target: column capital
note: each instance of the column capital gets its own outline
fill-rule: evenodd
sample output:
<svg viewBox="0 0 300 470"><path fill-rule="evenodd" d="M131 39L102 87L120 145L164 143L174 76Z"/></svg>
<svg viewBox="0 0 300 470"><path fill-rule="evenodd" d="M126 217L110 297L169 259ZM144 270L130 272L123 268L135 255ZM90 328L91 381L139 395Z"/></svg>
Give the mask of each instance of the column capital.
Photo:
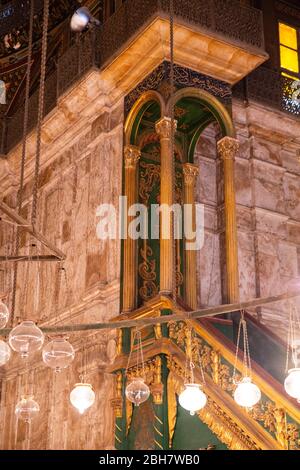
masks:
<svg viewBox="0 0 300 470"><path fill-rule="evenodd" d="M199 173L199 169L197 165L189 163L185 163L184 165L183 163L183 169L184 183L187 185L191 185L195 184L195 180Z"/></svg>
<svg viewBox="0 0 300 470"><path fill-rule="evenodd" d="M171 137L171 133L172 121L170 117L162 117L160 120L155 123L155 127L157 134L161 137L159 138L170 139ZM178 121L174 120L174 130L176 133L177 126L177 122Z"/></svg>
<svg viewBox="0 0 300 470"><path fill-rule="evenodd" d="M126 145L124 149L124 154L125 168L128 169L128 168L133 169L135 168L140 158L141 154L141 152L139 148L133 145Z"/></svg>
<svg viewBox="0 0 300 470"><path fill-rule="evenodd" d="M237 139L227 136L217 142L217 146L218 152L223 160L234 160L239 148L239 142Z"/></svg>

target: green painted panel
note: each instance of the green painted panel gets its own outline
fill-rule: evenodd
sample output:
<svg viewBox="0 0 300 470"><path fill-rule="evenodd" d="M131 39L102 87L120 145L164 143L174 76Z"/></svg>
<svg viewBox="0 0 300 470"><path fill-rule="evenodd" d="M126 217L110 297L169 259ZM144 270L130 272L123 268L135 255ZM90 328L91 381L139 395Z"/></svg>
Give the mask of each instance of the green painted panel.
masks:
<svg viewBox="0 0 300 470"><path fill-rule="evenodd" d="M177 420L174 435L172 449L177 450L196 450L208 448L208 445L214 445L216 450L228 450L226 446L211 432L207 425L202 422L197 415L192 416L178 404L178 409Z"/></svg>

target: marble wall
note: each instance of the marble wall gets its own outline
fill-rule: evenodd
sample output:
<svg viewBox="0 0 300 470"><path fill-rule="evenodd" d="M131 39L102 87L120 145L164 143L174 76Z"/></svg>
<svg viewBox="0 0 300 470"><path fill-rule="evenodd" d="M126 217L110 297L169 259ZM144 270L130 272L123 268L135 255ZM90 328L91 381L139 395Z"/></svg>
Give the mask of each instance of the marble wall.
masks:
<svg viewBox="0 0 300 470"><path fill-rule="evenodd" d="M117 208L122 185L123 111L123 100L93 116L80 132L74 126L73 133L63 134L56 139L55 144L59 150L47 160L49 145L43 147L38 204L38 229L66 255L59 288L59 274L58 264L53 262L33 263L33 269L27 270L28 263L18 263L17 293L14 325L18 320L31 319L42 325L73 324L91 322L104 322L119 314L120 282L120 242L116 240L98 240L96 232L98 218L95 214L100 203L111 203ZM86 334L70 333L69 339L76 351L75 360L69 368L57 375L43 364L40 352L34 355L27 366L14 355L8 366L0 369L1 400L0 407L0 427L0 449L108 449L114 446L114 419L110 401L113 396L114 378L103 369L114 359L116 343L114 330ZM86 369L86 380L92 384L96 395L96 401L92 408L82 416L69 403L69 394L80 375ZM16 420L14 411L16 404L24 392L26 382L40 406L40 413L30 426ZM16 226L2 223L0 233L2 249L11 254ZM31 217L32 172L27 170L25 187L23 217ZM20 253L28 253L32 239L22 233ZM11 206L16 206L16 188L5 193L6 202ZM5 289L11 290L12 271L8 269L5 273ZM45 254L50 252L39 245L31 250L32 254Z"/></svg>

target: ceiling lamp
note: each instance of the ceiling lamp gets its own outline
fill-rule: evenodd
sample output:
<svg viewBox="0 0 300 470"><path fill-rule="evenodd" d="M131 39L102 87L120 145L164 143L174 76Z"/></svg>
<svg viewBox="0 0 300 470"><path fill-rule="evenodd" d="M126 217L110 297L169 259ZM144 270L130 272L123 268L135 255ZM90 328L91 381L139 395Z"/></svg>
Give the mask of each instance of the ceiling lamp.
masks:
<svg viewBox="0 0 300 470"><path fill-rule="evenodd" d="M33 321L24 321L10 331L9 338L9 344L14 351L20 353L23 358L26 358L30 354L40 350L44 342L44 336L43 332L39 329Z"/></svg>
<svg viewBox="0 0 300 470"><path fill-rule="evenodd" d="M250 408L257 404L261 398L261 392L259 388L252 382L252 372L248 338L247 325L246 321L244 317L244 311L241 311L241 315L239 324L236 350L234 370L233 375L233 382L236 386L234 393L234 400L238 405L246 408ZM241 334L243 335L243 360L242 377L240 380L236 380L236 372L239 349Z"/></svg>
<svg viewBox="0 0 300 470"><path fill-rule="evenodd" d="M201 358L199 352L199 348L193 348L194 343L193 336L193 330L190 326L187 331L186 340L186 362L184 382L184 390L180 393L179 398L179 404L186 410L190 412L190 415L194 415L196 411L198 411L205 407L207 402L207 398L205 394L202 390L201 384L195 383L194 373L195 365L193 361L193 356L195 356L197 361L198 361L202 378L202 382L205 383L204 373L203 371Z"/></svg>
<svg viewBox="0 0 300 470"><path fill-rule="evenodd" d="M87 383L77 383L74 387L70 394L70 401L73 406L78 410L80 414L83 414L86 410L92 406L95 400L95 394L93 390L92 385Z"/></svg>
<svg viewBox="0 0 300 470"><path fill-rule="evenodd" d="M198 411L203 408L204 408L207 402L207 398L201 389L201 385L193 383L187 383L183 392L179 396L179 404L186 410L190 412L190 415L194 415L196 411Z"/></svg>
<svg viewBox="0 0 300 470"><path fill-rule="evenodd" d="M82 7L78 9L77 9L73 15L72 16L70 24L71 29L75 32L81 32L85 29L90 25L94 25L99 26L100 24L99 20L93 17L89 11L87 7Z"/></svg>
<svg viewBox="0 0 300 470"><path fill-rule="evenodd" d="M299 339L300 329L300 317L296 307L290 304L289 326L288 328L287 351L286 371L288 374L284 382L284 386L285 390L289 396L296 399L300 404L300 363L299 359L300 353L300 343ZM294 367L289 370L290 360L291 356L291 362Z"/></svg>
<svg viewBox="0 0 300 470"><path fill-rule="evenodd" d="M284 385L284 387L288 395L296 399L300 404L300 368L293 368L288 371L288 375L285 380Z"/></svg>
<svg viewBox="0 0 300 470"><path fill-rule="evenodd" d="M66 339L62 338L55 338L46 345L43 349L42 355L44 363L49 367L55 370L55 372L59 372L63 369L68 367L73 361L75 356L75 352L73 347Z"/></svg>
<svg viewBox="0 0 300 470"><path fill-rule="evenodd" d="M252 382L250 377L244 377L238 385L234 393L234 399L238 405L246 408L250 408L257 404L261 398L261 393L259 388Z"/></svg>
<svg viewBox="0 0 300 470"><path fill-rule="evenodd" d="M141 336L141 332L136 329L134 333L133 338L131 344L131 348L128 360L126 371L126 375L128 378L128 373L132 352L136 344L136 365L135 372L137 376L131 378L128 384L126 385L125 394L128 400L136 406L138 406L149 398L150 394L150 390L148 386L145 382L146 380L145 369Z"/></svg>
<svg viewBox="0 0 300 470"><path fill-rule="evenodd" d="M8 321L9 317L9 312L8 308L4 302L0 301L0 329L5 327Z"/></svg>
<svg viewBox="0 0 300 470"><path fill-rule="evenodd" d="M40 410L38 403L34 400L32 396L28 396L30 397L22 397L21 399L16 406L15 411L17 418L28 423L37 416Z"/></svg>
<svg viewBox="0 0 300 470"><path fill-rule="evenodd" d="M2 340L0 340L0 366L2 366L6 364L9 360L11 355L11 350L7 343Z"/></svg>
<svg viewBox="0 0 300 470"><path fill-rule="evenodd" d="M143 378L137 377L139 378L134 378L126 387L125 393L128 400L134 404L134 405L138 406L149 398L150 394L150 390L148 386Z"/></svg>

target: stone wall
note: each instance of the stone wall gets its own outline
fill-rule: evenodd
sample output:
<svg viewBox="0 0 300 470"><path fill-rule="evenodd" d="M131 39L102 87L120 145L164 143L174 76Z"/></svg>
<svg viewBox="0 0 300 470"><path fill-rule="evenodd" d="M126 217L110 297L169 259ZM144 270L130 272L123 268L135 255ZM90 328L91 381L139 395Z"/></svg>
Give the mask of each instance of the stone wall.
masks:
<svg viewBox="0 0 300 470"><path fill-rule="evenodd" d="M86 119L86 113L81 120L56 137L53 143L57 150L53 155L50 143L44 143L43 147L38 206L38 229L51 241L66 254L61 282L58 290L58 264L53 262L32 263L32 269L27 270L27 263L18 263L17 295L14 324L21 319L35 320L39 325L52 325L107 321L119 313L120 287L120 242L116 240L99 240L96 235L97 217L97 207L102 203L112 203L118 209L118 202L121 191L123 134L123 100ZM110 403L113 393L114 377L104 372L105 366L113 361L115 353L115 330L82 334L70 332L69 339L76 351L75 360L69 368L57 374L43 364L40 352L30 358L28 366L18 359L16 353L6 367L0 369L1 391L0 422L5 423L0 430L0 449L101 449L112 448L114 444L113 413ZM86 368L86 380L92 384L96 395L96 401L92 408L82 416L70 405L69 394L80 375ZM16 404L23 395L26 381L40 407L40 413L30 426L16 420L14 412ZM17 178L19 164L16 153L9 156L7 162L2 162L1 171L12 179L4 192L7 203L15 207L17 187L12 184ZM26 173L23 216L29 218L31 211L32 177L33 168L30 156L26 166ZM2 248L10 255L16 227L2 222L0 235ZM22 233L21 242L21 253L26 253L32 240ZM11 274L8 270L5 274L5 288L11 289ZM38 245L38 254L46 254L46 250ZM1 187L5 189L5 181Z"/></svg>

